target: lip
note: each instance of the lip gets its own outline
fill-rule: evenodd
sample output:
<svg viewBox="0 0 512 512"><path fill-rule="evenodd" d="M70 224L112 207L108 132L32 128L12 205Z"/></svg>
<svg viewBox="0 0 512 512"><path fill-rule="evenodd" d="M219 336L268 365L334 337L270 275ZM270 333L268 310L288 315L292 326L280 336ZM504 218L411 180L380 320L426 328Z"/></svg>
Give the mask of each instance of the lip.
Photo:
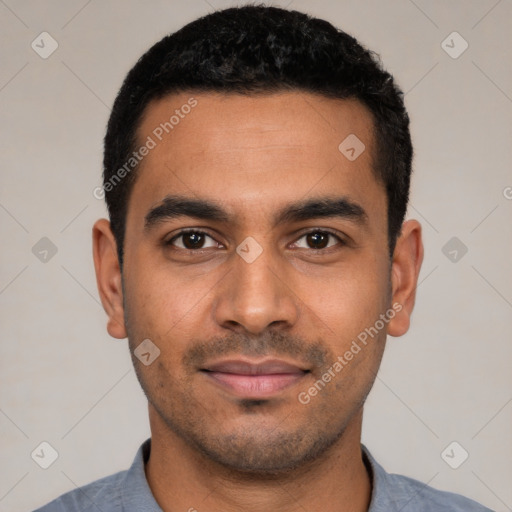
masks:
<svg viewBox="0 0 512 512"><path fill-rule="evenodd" d="M217 362L209 365L202 369L202 373L209 379L226 390L242 398L261 399L271 397L292 386L299 382L310 371L295 364L276 359L269 359L257 362L240 359L232 359Z"/></svg>

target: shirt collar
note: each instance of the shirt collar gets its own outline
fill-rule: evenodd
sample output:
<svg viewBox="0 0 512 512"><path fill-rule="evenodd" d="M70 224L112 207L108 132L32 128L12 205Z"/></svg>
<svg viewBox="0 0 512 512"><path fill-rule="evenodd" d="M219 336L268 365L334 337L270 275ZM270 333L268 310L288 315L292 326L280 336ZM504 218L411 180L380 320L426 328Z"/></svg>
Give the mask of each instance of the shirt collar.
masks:
<svg viewBox="0 0 512 512"><path fill-rule="evenodd" d="M391 483L389 480L390 476L384 469L373 457L365 446L361 444L363 459L367 468L371 481L372 493L371 500L368 512L391 512L398 510L396 502L391 491L392 487Z"/></svg>
<svg viewBox="0 0 512 512"><path fill-rule="evenodd" d="M121 494L122 498L122 512L163 512L156 501L152 493L146 478L145 469L145 465L149 459L151 443L151 438L148 438L139 448L131 466L125 475L125 477L121 483L122 490Z"/></svg>

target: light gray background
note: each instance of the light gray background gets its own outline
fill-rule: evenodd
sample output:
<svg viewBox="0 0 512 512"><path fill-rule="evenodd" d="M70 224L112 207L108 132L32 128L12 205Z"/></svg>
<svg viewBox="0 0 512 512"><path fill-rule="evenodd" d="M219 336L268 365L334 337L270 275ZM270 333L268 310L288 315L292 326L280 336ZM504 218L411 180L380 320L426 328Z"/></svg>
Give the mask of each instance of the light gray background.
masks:
<svg viewBox="0 0 512 512"><path fill-rule="evenodd" d="M1 435L0 511L29 511L68 490L129 466L140 443L149 435L146 401L133 372L126 341L112 340L105 331L106 318L99 303L91 255L91 225L107 211L91 192L100 184L102 141L110 107L127 71L151 44L200 15L236 3L218 0L156 1L73 1L47 2L0 0L1 56L0 80L1 150L1 353L0 431ZM390 338L384 362L366 409L363 440L387 470L412 476L435 487L462 493L498 511L512 510L512 388L510 375L512 314L512 199L512 141L511 4L509 0L413 1L327 1L284 0L273 5L289 6L327 19L378 52L405 92L416 152L410 216L423 222L426 251L412 328L404 338ZM43 471L29 455L44 440L60 453L55 463ZM469 452L469 458L456 470L449 467L440 454L454 440ZM48 59L42 59L30 46L42 31L48 31L60 46ZM469 48L455 60L444 51L440 43L455 30L469 43ZM58 253L43 264L31 249L45 235L56 245ZM469 249L457 262L450 261L441 249L455 236Z"/></svg>

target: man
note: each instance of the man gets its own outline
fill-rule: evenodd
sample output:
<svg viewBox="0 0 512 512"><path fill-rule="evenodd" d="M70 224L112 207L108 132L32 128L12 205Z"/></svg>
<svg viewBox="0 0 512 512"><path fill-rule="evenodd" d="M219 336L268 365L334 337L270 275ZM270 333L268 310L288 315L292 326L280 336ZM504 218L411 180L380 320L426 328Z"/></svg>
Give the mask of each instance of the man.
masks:
<svg viewBox="0 0 512 512"><path fill-rule="evenodd" d="M250 5L216 12L193 22L153 46L129 73L114 104L105 139L104 187L111 222L99 220L93 228L94 257L99 293L108 317L108 331L113 338L128 338L137 376L148 399L151 436L139 449L132 467L62 496L39 511L294 511L482 511L487 509L458 495L438 491L405 477L387 474L360 442L363 406L378 371L387 336L401 336L408 330L423 253L420 223L405 219L413 154L403 97L392 78L356 40L326 22L295 11Z"/></svg>

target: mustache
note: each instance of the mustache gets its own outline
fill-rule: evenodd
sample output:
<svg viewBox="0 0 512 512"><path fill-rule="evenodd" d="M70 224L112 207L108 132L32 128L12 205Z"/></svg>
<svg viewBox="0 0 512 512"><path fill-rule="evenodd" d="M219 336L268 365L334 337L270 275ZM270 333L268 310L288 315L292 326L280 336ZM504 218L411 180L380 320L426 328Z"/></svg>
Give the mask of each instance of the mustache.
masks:
<svg viewBox="0 0 512 512"><path fill-rule="evenodd" d="M259 336L251 336L238 333L234 333L226 337L216 337L206 342L199 342L190 347L183 356L183 365L194 370L204 367L212 359L224 356L232 356L243 355L248 357L265 356L282 356L291 358L313 368L321 368L326 366L327 361L333 359L321 342L309 343L298 337L274 331L269 331Z"/></svg>

